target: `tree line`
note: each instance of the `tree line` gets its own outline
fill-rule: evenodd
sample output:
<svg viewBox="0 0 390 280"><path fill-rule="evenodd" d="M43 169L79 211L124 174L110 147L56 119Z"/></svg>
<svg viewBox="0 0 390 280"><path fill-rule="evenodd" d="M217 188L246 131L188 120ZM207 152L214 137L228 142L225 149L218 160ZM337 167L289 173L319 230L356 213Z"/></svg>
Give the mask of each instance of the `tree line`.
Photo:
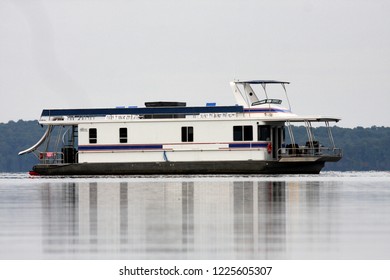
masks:
<svg viewBox="0 0 390 280"><path fill-rule="evenodd" d="M339 162L333 163L326 163L324 170L341 171L390 171L390 151L389 147L390 143L390 127L381 127L373 126L369 128L358 127L352 128L345 128L334 126L331 130L336 147L341 148L342 149L343 157ZM314 137L321 143L324 143L324 146L329 146L328 128L323 127L313 128ZM302 126L293 128L295 139L299 144L304 144L307 138L306 128Z"/></svg>
<svg viewBox="0 0 390 280"><path fill-rule="evenodd" d="M324 170L343 171L390 171L390 150L388 146L390 145L390 128L373 126L369 128L358 127L354 128L345 128L334 126L332 132L336 146L343 150L343 157L338 163L327 163ZM16 122L11 121L7 123L0 123L0 172L25 172L31 169L32 166L38 162L37 158L32 154L18 156L18 152L28 148L37 142L44 133L45 129L39 125L37 121L26 121L20 120ZM316 140L325 146L329 146L328 130L324 127L319 127L312 130ZM302 126L293 127L295 141L301 145L305 144L307 140L306 128Z"/></svg>

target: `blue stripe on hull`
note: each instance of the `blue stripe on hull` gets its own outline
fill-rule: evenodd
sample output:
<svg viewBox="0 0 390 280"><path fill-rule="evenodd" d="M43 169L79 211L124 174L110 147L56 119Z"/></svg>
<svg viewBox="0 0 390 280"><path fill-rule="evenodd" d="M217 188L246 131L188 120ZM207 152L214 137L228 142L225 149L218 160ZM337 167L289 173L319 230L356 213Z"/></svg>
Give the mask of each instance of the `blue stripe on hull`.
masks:
<svg viewBox="0 0 390 280"><path fill-rule="evenodd" d="M232 143L234 144L229 144L229 148L266 148L268 144L266 143Z"/></svg>
<svg viewBox="0 0 390 280"><path fill-rule="evenodd" d="M83 146L79 146L79 151L83 151L100 150L152 150L157 150L162 149L162 145L155 145L99 145Z"/></svg>
<svg viewBox="0 0 390 280"><path fill-rule="evenodd" d="M102 150L100 151L129 150L162 150L163 148L163 144L143 144L145 145L139 144L141 145L80 145L78 148L79 151L97 151ZM229 143L229 148L266 148L268 144L269 143ZM190 147L194 144L189 144ZM181 145L183 143L181 143L177 145ZM171 145L173 144L168 144Z"/></svg>

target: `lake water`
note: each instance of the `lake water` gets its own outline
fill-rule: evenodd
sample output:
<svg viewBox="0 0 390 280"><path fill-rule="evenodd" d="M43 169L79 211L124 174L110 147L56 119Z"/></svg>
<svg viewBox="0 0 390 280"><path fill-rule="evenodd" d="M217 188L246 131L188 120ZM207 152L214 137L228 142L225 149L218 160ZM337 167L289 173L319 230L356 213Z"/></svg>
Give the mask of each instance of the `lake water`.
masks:
<svg viewBox="0 0 390 280"><path fill-rule="evenodd" d="M224 259L390 259L390 172L368 172L362 173L324 172L319 175L297 176L242 176L98 177L51 178L31 177L25 174L0 174L0 259L197 259L201 260Z"/></svg>

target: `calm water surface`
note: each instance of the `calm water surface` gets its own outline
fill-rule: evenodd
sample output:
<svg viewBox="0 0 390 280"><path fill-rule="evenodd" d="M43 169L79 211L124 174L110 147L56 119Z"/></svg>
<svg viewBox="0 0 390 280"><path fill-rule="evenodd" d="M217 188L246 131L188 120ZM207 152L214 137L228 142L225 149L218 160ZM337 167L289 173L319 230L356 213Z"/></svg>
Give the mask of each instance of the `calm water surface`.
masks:
<svg viewBox="0 0 390 280"><path fill-rule="evenodd" d="M225 176L156 177L32 178L25 174L0 174L0 259L390 259L390 172L346 173L325 172L320 175L300 176Z"/></svg>

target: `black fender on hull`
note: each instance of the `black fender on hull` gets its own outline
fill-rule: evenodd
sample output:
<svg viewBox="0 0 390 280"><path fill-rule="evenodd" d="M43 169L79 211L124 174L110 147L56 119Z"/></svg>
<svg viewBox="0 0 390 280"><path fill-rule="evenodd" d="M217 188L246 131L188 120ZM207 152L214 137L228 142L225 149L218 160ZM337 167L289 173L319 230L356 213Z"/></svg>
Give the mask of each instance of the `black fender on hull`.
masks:
<svg viewBox="0 0 390 280"><path fill-rule="evenodd" d="M89 175L180 175L203 174L318 174L324 166L325 161L305 162L290 162L268 161L204 161L200 162L159 162L125 163L86 163L64 164L38 164L33 167L34 174L54 176Z"/></svg>

